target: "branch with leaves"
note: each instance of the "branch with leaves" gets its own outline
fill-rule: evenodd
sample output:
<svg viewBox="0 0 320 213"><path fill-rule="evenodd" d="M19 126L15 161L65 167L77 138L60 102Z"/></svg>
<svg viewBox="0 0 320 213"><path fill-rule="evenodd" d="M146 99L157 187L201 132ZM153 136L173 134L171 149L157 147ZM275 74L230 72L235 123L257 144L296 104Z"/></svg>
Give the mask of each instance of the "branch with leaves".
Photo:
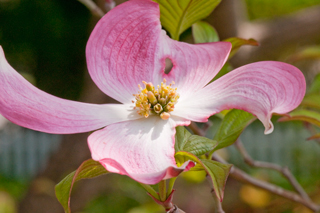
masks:
<svg viewBox="0 0 320 213"><path fill-rule="evenodd" d="M265 162L257 162L252 160L252 159L246 151L239 139L237 139L236 145L239 151L244 157L245 161L249 163L249 164L258 168L266 168L275 170L283 174L289 181L294 187L299 194L286 190L280 187L275 185L255 178L249 175L240 169L234 166L231 168L230 175L233 178L241 182L250 184L254 186L268 191L272 193L288 199L292 201L297 202L302 204L313 211L320 211L320 205L315 204L310 198L288 169L289 168L283 168L278 165ZM216 154L212 154L212 159L218 161L222 163L227 164L228 162ZM205 134L200 130L196 124L192 124L192 128L195 132ZM232 127L237 130L241 133L244 128L236 125ZM229 123L229 121L223 120ZM233 130L231 128L231 133ZM228 135L228 131L226 134Z"/></svg>

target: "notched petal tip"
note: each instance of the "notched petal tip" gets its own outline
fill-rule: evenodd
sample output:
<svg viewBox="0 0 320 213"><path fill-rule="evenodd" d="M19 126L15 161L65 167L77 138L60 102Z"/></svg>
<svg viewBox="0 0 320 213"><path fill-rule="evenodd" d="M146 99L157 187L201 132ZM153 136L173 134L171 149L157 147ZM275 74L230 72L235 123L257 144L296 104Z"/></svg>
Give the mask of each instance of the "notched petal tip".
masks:
<svg viewBox="0 0 320 213"><path fill-rule="evenodd" d="M296 108L302 102L305 92L306 86L305 79L301 71L297 68L291 65L282 62L268 61L264 61L246 65L228 73L191 96L189 100L183 99L176 105L175 115L183 117L195 121L201 121L206 117L226 109L234 108L244 110L253 114L265 125L265 134L270 134L273 130L273 125L270 120L272 113L284 114L289 112ZM183 105L183 109L180 109L180 104Z"/></svg>
<svg viewBox="0 0 320 213"><path fill-rule="evenodd" d="M265 129L264 133L265 135L270 134L273 132L274 128L274 127L273 123L269 120L267 124L266 126L265 124Z"/></svg>

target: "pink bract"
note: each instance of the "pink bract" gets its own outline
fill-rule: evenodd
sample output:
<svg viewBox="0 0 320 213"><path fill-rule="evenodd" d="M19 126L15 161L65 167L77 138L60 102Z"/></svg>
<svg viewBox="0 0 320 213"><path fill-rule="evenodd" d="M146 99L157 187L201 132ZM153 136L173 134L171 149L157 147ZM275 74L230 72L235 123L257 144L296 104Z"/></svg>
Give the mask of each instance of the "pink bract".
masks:
<svg viewBox="0 0 320 213"><path fill-rule="evenodd" d="M266 128L265 133L272 133L273 127L270 120L272 113L287 113L299 105L305 93L305 80L303 74L294 66L279 62L258 62L241 67L227 74L211 84L207 85L210 81L220 70L227 59L232 45L226 42L219 42L193 45L171 40L161 28L159 17L159 5L149 0L131 0L116 7L107 14L98 22L89 39L86 50L87 62L89 72L96 85L106 94L123 104L89 104L66 100L48 94L34 87L16 72L6 61L2 48L0 48L0 114L16 124L36 130L50 133L63 134L85 132L100 129L88 136L88 143L94 160L99 161L105 168L111 172L127 175L140 182L147 184L154 184L163 179L177 176L180 172L194 165L191 161L178 168L174 160L175 126L189 125L190 121L205 122L211 115L226 109L235 108L242 109L252 113L258 117ZM164 77L169 82L174 81L180 98L168 120L163 120L158 116L152 115L147 118L141 117L133 107L134 94L138 92L138 86L142 81L151 82L155 85L160 84ZM165 62L166 57L170 59L174 66L169 74L164 74Z"/></svg>

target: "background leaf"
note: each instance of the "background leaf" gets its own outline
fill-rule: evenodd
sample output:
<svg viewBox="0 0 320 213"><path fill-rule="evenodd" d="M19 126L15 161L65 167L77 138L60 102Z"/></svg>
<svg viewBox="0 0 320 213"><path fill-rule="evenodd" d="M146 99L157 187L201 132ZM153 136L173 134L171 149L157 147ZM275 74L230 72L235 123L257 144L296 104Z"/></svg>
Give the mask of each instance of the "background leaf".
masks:
<svg viewBox="0 0 320 213"><path fill-rule="evenodd" d="M217 32L214 27L213 27L209 24L206 22L202 21L198 21L192 25L192 32L195 43L202 43L215 42L219 41L219 37Z"/></svg>
<svg viewBox="0 0 320 213"><path fill-rule="evenodd" d="M317 93L312 93L307 95L306 95L303 100L301 104L301 106L309 107L312 108L319 110L320 110L320 95Z"/></svg>
<svg viewBox="0 0 320 213"><path fill-rule="evenodd" d="M193 154L197 156L200 156L214 149L217 145L217 141L212 140L205 137L203 137L196 135L192 135L185 127L179 126L177 127L176 128L176 133L175 137L176 141L175 144L175 148L176 152L181 151L185 151Z"/></svg>
<svg viewBox="0 0 320 213"><path fill-rule="evenodd" d="M297 61L311 59L320 59L320 45L313 45L315 46L310 46L306 47L298 52L297 52L289 57L287 60L292 63Z"/></svg>
<svg viewBox="0 0 320 213"><path fill-rule="evenodd" d="M160 11L161 15L160 18L162 26L168 31L173 39L178 40L181 33L185 31L188 28L194 23L208 16L220 2L222 0L153 0L158 3L159 3L160 7Z"/></svg>
<svg viewBox="0 0 320 213"><path fill-rule="evenodd" d="M229 57L230 58L238 51L240 47L244 45L259 46L259 44L256 40L252 39L244 39L236 37L233 37L223 40L229 42L232 44L232 47Z"/></svg>
<svg viewBox="0 0 320 213"><path fill-rule="evenodd" d="M318 93L320 90L320 74L318 74L314 77L313 81L308 90L308 94L311 93Z"/></svg>
<svg viewBox="0 0 320 213"><path fill-rule="evenodd" d="M107 174L108 172L100 163L91 159L84 161L77 170L71 173L67 176L60 182L57 184L55 188L56 196L59 201L63 207L66 213L70 213L70 197L72 188L74 183L82 179L93 178L102 175Z"/></svg>
<svg viewBox="0 0 320 213"><path fill-rule="evenodd" d="M287 116L285 116L279 119L278 121L282 122L287 121L291 121L295 120L304 121L315 125L319 127L320 127L320 113L318 112L305 109L300 109L302 110L296 110L292 112Z"/></svg>
<svg viewBox="0 0 320 213"><path fill-rule="evenodd" d="M256 117L249 113L245 111L236 109L233 109L227 113L224 118L214 138L214 140L218 141L218 144L214 150L217 150L233 144L240 135L245 128L249 124L256 119Z"/></svg>

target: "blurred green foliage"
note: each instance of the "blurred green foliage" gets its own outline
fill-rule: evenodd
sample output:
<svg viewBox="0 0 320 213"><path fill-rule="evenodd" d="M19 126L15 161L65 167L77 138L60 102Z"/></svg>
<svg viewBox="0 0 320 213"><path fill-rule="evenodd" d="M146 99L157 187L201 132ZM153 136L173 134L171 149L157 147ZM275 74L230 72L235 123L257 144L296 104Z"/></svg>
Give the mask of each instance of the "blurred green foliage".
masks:
<svg viewBox="0 0 320 213"><path fill-rule="evenodd" d="M249 19L253 20L257 19L266 18L273 18L281 15L288 14L307 7L312 6L319 4L320 4L320 0L287 0L289 1L283 0L245 0L247 5L247 8Z"/></svg>
<svg viewBox="0 0 320 213"><path fill-rule="evenodd" d="M89 35L88 28L88 24L90 20L90 14L85 7L76 1L54 0L56 1L46 0L14 0L10 1L0 1L0 44L4 50L8 61L17 71L29 73L35 75L37 87L47 92L64 98L73 99L78 98L80 93L83 82L83 74L85 70L85 46Z"/></svg>

